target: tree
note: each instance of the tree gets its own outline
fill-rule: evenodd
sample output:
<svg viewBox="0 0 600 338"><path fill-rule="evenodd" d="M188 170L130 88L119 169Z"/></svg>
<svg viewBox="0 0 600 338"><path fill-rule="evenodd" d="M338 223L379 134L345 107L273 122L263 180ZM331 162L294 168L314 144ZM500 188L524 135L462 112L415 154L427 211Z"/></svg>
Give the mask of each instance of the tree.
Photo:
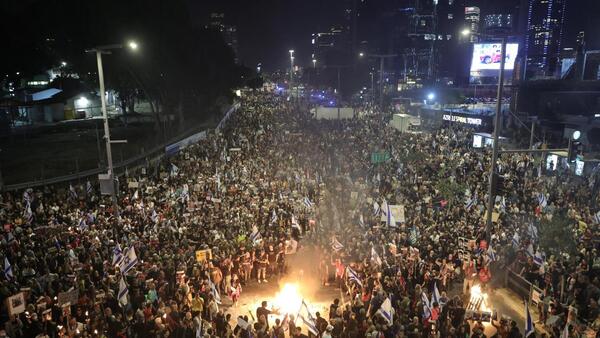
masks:
<svg viewBox="0 0 600 338"><path fill-rule="evenodd" d="M545 217L541 220L539 230L538 228L540 246L547 256L551 254L558 255L562 252L568 253L570 255L574 255L577 251L575 242L572 231L574 221L561 213L557 213L549 219Z"/></svg>

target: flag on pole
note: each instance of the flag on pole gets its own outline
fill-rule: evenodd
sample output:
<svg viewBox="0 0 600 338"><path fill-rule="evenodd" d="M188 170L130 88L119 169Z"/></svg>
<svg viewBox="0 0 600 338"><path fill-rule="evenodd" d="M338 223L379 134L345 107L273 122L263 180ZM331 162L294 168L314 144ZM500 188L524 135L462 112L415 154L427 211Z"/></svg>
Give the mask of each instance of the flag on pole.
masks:
<svg viewBox="0 0 600 338"><path fill-rule="evenodd" d="M520 238L518 234L519 233L515 233L513 236L512 241L512 245L518 247L520 244Z"/></svg>
<svg viewBox="0 0 600 338"><path fill-rule="evenodd" d="M10 281L14 279L14 275L13 271L12 266L6 257L5 258L4 271L4 275L7 280Z"/></svg>
<svg viewBox="0 0 600 338"><path fill-rule="evenodd" d="M396 221L391 209L389 205L389 204L386 203L386 209L385 213L386 217L386 225L389 227L396 227Z"/></svg>
<svg viewBox="0 0 600 338"><path fill-rule="evenodd" d="M303 202L306 207L308 208L312 208L313 206L313 204L308 197L304 197L304 198Z"/></svg>
<svg viewBox="0 0 600 338"><path fill-rule="evenodd" d="M364 219L362 213L359 216L359 226L362 228L366 227L365 226Z"/></svg>
<svg viewBox="0 0 600 338"><path fill-rule="evenodd" d="M380 266L382 265L382 261L380 257L374 248L375 247L372 247L371 252L371 262L375 264Z"/></svg>
<svg viewBox="0 0 600 338"><path fill-rule="evenodd" d="M332 240L331 246L333 250L337 252L338 251L342 250L345 247L334 237Z"/></svg>
<svg viewBox="0 0 600 338"><path fill-rule="evenodd" d="M393 323L393 312L391 302L389 298L389 297L384 300L384 301L381 306L377 311L386 321L388 325L392 325Z"/></svg>
<svg viewBox="0 0 600 338"><path fill-rule="evenodd" d="M299 314L299 316L310 332L316 336L319 336L319 332L316 325L316 321L315 319L311 314L305 301L303 299L302 301L301 308ZM302 312L303 309L306 313L306 315L305 316Z"/></svg>
<svg viewBox="0 0 600 338"><path fill-rule="evenodd" d="M113 250L113 255L112 264L113 266L120 265L123 259L123 252L121 248L119 243L118 242Z"/></svg>
<svg viewBox="0 0 600 338"><path fill-rule="evenodd" d="M88 196L92 194L93 192L93 187L90 181L88 180L86 183L86 193Z"/></svg>
<svg viewBox="0 0 600 338"><path fill-rule="evenodd" d="M28 189L23 192L23 199L25 203L31 203L33 199L33 198L30 193L30 190Z"/></svg>
<svg viewBox="0 0 600 338"><path fill-rule="evenodd" d="M376 216L380 213L381 209L379 204L375 201L373 206L374 208L374 216Z"/></svg>
<svg viewBox="0 0 600 338"><path fill-rule="evenodd" d="M133 246L131 246L126 252L125 256L124 256L120 265L120 269L122 274L127 274L138 262L137 256L136 254Z"/></svg>
<svg viewBox="0 0 600 338"><path fill-rule="evenodd" d="M538 230L536 226L531 222L528 225L528 233L531 238L535 240L538 240Z"/></svg>
<svg viewBox="0 0 600 338"><path fill-rule="evenodd" d="M545 260L543 255L538 251L536 251L536 252L533 256L533 260L535 264L540 265L540 266L544 264Z"/></svg>
<svg viewBox="0 0 600 338"><path fill-rule="evenodd" d="M275 210L272 211L271 220L271 224L273 224L277 223L278 219L277 214Z"/></svg>
<svg viewBox="0 0 600 338"><path fill-rule="evenodd" d="M24 211L24 217L27 224L31 224L33 220L33 214L30 203L28 201Z"/></svg>
<svg viewBox="0 0 600 338"><path fill-rule="evenodd" d="M525 301L525 324L524 337L527 338L535 333L535 330L532 318L529 309L528 304L526 299Z"/></svg>
<svg viewBox="0 0 600 338"><path fill-rule="evenodd" d="M119 286L118 297L118 301L121 306L124 307L128 304L128 288L126 284L123 275L120 279Z"/></svg>
<svg viewBox="0 0 600 338"><path fill-rule="evenodd" d="M498 259L495 252L490 244L487 251L487 255L489 259L490 262L493 262L498 260Z"/></svg>
<svg viewBox="0 0 600 338"><path fill-rule="evenodd" d="M362 286L362 282L355 271L348 266L346 268L346 275L347 279L354 282L360 286L361 288Z"/></svg>

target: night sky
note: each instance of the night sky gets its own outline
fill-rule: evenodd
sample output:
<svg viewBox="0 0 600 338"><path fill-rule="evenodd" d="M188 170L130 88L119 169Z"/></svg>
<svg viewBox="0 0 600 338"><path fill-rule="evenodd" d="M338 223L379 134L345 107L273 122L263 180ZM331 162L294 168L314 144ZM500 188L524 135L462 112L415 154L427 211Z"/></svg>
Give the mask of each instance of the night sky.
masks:
<svg viewBox="0 0 600 338"><path fill-rule="evenodd" d="M245 65L254 67L258 62L262 62L264 68L270 70L287 65L289 48L295 49L298 60L309 65L311 51L310 34L328 29L329 26L342 20L342 14L348 0L202 0L190 0L191 13L195 20L204 20L210 11L223 11L226 15L226 22L238 26L239 58ZM587 30L586 38L589 48L600 48L600 16L600 0L568 0L563 45L565 47L573 46L578 32L582 30ZM467 0L467 4L480 6L483 13L515 7L519 0ZM363 0L378 2L391 1L395 0Z"/></svg>

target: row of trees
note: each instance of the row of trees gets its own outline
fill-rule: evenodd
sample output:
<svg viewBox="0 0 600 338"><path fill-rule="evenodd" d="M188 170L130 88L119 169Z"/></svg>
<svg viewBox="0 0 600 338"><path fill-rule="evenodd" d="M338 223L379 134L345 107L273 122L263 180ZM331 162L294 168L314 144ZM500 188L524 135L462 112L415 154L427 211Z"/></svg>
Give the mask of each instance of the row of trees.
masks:
<svg viewBox="0 0 600 338"><path fill-rule="evenodd" d="M126 1L106 0L101 2L72 0L48 1L29 0L16 4L1 4L9 14L8 19L0 23L5 32L14 31L7 46L13 46L3 71L9 77L34 75L66 61L70 70L64 74L74 73L79 75L79 80L61 78L57 80L63 86L76 82L97 89L96 61L94 55L83 53L87 49L106 44L124 43L131 39L136 40L140 46L138 52L130 53L126 50L118 50L103 58L107 88L117 91L123 113L132 112L134 100L141 97L148 101L155 117L156 128L160 128L161 114L167 112L177 115L180 129L191 120L205 120L211 112L216 112L217 106L231 100L232 88L244 85L245 81L255 80L256 75L248 68L234 64L234 53L224 42L220 32L207 28L201 18L197 19L189 10L186 0L130 0ZM33 23L23 28L22 22Z"/></svg>

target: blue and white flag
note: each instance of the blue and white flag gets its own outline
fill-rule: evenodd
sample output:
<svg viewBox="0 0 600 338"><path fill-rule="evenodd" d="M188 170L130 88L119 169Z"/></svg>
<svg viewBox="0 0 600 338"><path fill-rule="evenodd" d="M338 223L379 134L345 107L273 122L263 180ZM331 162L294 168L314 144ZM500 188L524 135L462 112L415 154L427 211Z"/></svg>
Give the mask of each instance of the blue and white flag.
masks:
<svg viewBox="0 0 600 338"><path fill-rule="evenodd" d="M210 276L209 275L209 280L210 294L213 295L213 299L214 298L216 303L219 304L221 304L221 298L217 288L210 278Z"/></svg>
<svg viewBox="0 0 600 338"><path fill-rule="evenodd" d="M13 271L12 266L6 257L5 258L4 271L4 275L7 280L10 281L14 279L14 275Z"/></svg>
<svg viewBox="0 0 600 338"><path fill-rule="evenodd" d="M536 226L531 222L528 225L528 233L531 238L535 240L539 239L538 238L538 230Z"/></svg>
<svg viewBox="0 0 600 338"><path fill-rule="evenodd" d="M431 309L429 300L425 292L423 291L421 294L421 301L423 305L423 318L427 319L428 318L431 316Z"/></svg>
<svg viewBox="0 0 600 338"><path fill-rule="evenodd" d="M303 202L307 209L308 208L312 208L313 206L313 204L308 197L304 197Z"/></svg>
<svg viewBox="0 0 600 338"><path fill-rule="evenodd" d="M441 303L441 295L437 287L437 283L435 281L434 284L434 289L432 295L431 303L431 307L433 307L433 304L436 303L442 307L444 304Z"/></svg>
<svg viewBox="0 0 600 338"><path fill-rule="evenodd" d="M302 301L301 308L298 315L311 333L316 336L319 336L319 332L317 327L315 318L312 316L309 310L307 305L303 299ZM305 315L302 313L303 309L306 314Z"/></svg>
<svg viewBox="0 0 600 338"><path fill-rule="evenodd" d="M373 206L374 208L374 214L375 216L379 215L379 214L381 210L380 205L375 201Z"/></svg>
<svg viewBox="0 0 600 338"><path fill-rule="evenodd" d="M123 275L128 273L138 262L137 256L136 254L133 246L131 246L126 252L124 256L120 265L120 270Z"/></svg>
<svg viewBox="0 0 600 338"><path fill-rule="evenodd" d="M362 282L356 272L348 266L346 268L346 275L347 279L354 282L360 286L361 288L362 286Z"/></svg>
<svg viewBox="0 0 600 338"><path fill-rule="evenodd" d="M124 280L124 277L122 276L119 283L118 300L118 302L120 306L125 307L128 303L128 288Z"/></svg>
<svg viewBox="0 0 600 338"><path fill-rule="evenodd" d="M172 176L176 176L179 171L179 169L175 164L171 164L170 175Z"/></svg>
<svg viewBox="0 0 600 338"><path fill-rule="evenodd" d="M158 215L154 209L152 211L151 217L150 217L153 222L156 223L158 222Z"/></svg>
<svg viewBox="0 0 600 338"><path fill-rule="evenodd" d="M28 202L25 208L24 213L23 215L27 224L31 224L33 220L33 214L30 203Z"/></svg>
<svg viewBox="0 0 600 338"><path fill-rule="evenodd" d="M388 325L392 325L393 323L393 311L390 299L389 297L384 300L384 301L381 306L377 311L386 321Z"/></svg>
<svg viewBox="0 0 600 338"><path fill-rule="evenodd" d="M262 235L261 235L257 226L253 226L253 230L249 237L253 244L255 244L261 241L262 239Z"/></svg>
<svg viewBox="0 0 600 338"><path fill-rule="evenodd" d="M534 249L532 244L531 243L527 246L526 251L526 252L528 256L533 258L535 253Z"/></svg>
<svg viewBox="0 0 600 338"><path fill-rule="evenodd" d="M73 199L77 199L78 197L77 193L75 189L71 183L69 186L69 193L71 198Z"/></svg>
<svg viewBox="0 0 600 338"><path fill-rule="evenodd" d="M79 221L77 226L78 226L79 229L82 230L82 231L87 229L88 227L86 221L86 217L84 216L82 216Z"/></svg>
<svg viewBox="0 0 600 338"><path fill-rule="evenodd" d="M545 194L541 193L538 193L537 197L538 203L542 208L545 208L547 206L547 202L548 202L546 197Z"/></svg>
<svg viewBox="0 0 600 338"><path fill-rule="evenodd" d="M524 337L527 338L530 336L535 334L535 330L532 318L529 309L528 304L526 299L525 304L525 324Z"/></svg>
<svg viewBox="0 0 600 338"><path fill-rule="evenodd" d="M396 227L396 221L389 204L385 203L386 210L384 213L386 217L386 225L389 227Z"/></svg>
<svg viewBox="0 0 600 338"><path fill-rule="evenodd" d="M540 266L544 264L545 260L544 255L538 251L536 251L536 252L533 256L533 260L535 264L540 265Z"/></svg>
<svg viewBox="0 0 600 338"><path fill-rule="evenodd" d="M123 252L121 248L119 243L118 242L113 250L113 254L112 265L115 266L120 265L123 259Z"/></svg>
<svg viewBox="0 0 600 338"><path fill-rule="evenodd" d="M387 216L387 215L389 211L389 206L386 200L384 199L382 204L381 207L381 211L383 214L383 215Z"/></svg>
<svg viewBox="0 0 600 338"><path fill-rule="evenodd" d="M30 191L29 189L23 192L23 200L24 202L29 204L30 203L33 201L33 197L30 193Z"/></svg>
<svg viewBox="0 0 600 338"><path fill-rule="evenodd" d="M333 237L331 245L332 249L337 252L338 251L342 250L345 247L334 237Z"/></svg>
<svg viewBox="0 0 600 338"><path fill-rule="evenodd" d="M487 255L490 262L493 262L498 260L497 256L491 245L492 244L490 244L487 250Z"/></svg>
<svg viewBox="0 0 600 338"><path fill-rule="evenodd" d="M271 224L273 224L277 223L278 219L277 214L275 210L272 211L271 220Z"/></svg>
<svg viewBox="0 0 600 338"><path fill-rule="evenodd" d="M86 193L88 196L92 194L93 192L93 187L90 181L88 180L86 183Z"/></svg>
<svg viewBox="0 0 600 338"><path fill-rule="evenodd" d="M371 249L371 262L375 264L380 266L382 265L382 261L380 257L374 248L373 246Z"/></svg>
<svg viewBox="0 0 600 338"><path fill-rule="evenodd" d="M518 234L519 233L515 233L513 236L512 241L512 245L516 247L518 247L520 244L520 238Z"/></svg>
<svg viewBox="0 0 600 338"><path fill-rule="evenodd" d="M600 211L598 211L598 212L594 214L593 219L594 223L596 224L600 224Z"/></svg>
<svg viewBox="0 0 600 338"><path fill-rule="evenodd" d="M366 227L365 226L364 219L362 213L359 216L359 226L362 228Z"/></svg>
<svg viewBox="0 0 600 338"><path fill-rule="evenodd" d="M472 207L476 205L478 201L477 202L477 197L475 194L475 196L471 198L472 197L467 197L465 202L465 206L466 210L470 210Z"/></svg>
<svg viewBox="0 0 600 338"><path fill-rule="evenodd" d="M291 224L292 228L295 228L299 230L300 231L301 229L297 220L293 214L291 217Z"/></svg>

